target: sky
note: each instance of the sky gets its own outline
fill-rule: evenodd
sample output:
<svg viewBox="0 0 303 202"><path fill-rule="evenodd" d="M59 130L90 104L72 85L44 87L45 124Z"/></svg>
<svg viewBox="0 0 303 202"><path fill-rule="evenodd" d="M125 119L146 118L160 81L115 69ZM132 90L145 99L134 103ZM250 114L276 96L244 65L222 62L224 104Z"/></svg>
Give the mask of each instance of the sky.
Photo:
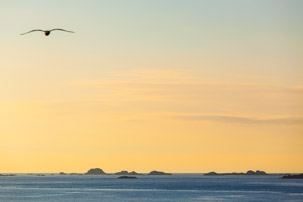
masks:
<svg viewBox="0 0 303 202"><path fill-rule="evenodd" d="M303 2L299 0L232 0L228 1L184 0L90 0L86 1L74 0L1 0L0 5L0 141L0 172L85 172L89 169L98 167L109 173L124 170L142 172L156 170L179 173L189 172L196 173L215 171L220 172L244 172L248 170L264 170L268 172L303 172L303 140ZM20 36L20 34L35 29L47 29L60 28L74 31L75 34L57 31L46 37L40 31Z"/></svg>

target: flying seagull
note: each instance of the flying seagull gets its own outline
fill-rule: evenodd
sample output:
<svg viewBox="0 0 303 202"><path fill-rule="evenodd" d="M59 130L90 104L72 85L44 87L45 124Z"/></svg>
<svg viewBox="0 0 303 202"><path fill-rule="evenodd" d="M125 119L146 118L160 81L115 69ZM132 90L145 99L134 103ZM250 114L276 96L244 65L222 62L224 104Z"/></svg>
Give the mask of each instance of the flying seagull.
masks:
<svg viewBox="0 0 303 202"><path fill-rule="evenodd" d="M56 29L58 28L54 29L48 30L35 29L25 33L20 34L20 35L24 35L32 32L39 31L44 32L45 36L51 35L49 34L53 31L57 31L55 30L59 31L63 31L72 33L76 33L75 32L62 29Z"/></svg>

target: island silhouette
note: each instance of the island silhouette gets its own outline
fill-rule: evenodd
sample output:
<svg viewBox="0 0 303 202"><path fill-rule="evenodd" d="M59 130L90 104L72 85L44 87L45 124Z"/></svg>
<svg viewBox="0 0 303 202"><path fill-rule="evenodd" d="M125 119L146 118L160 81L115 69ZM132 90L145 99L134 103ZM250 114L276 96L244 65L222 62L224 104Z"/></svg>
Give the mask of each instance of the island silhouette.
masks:
<svg viewBox="0 0 303 202"><path fill-rule="evenodd" d="M264 171L257 170L255 171L250 170L245 173L241 172L239 173L235 172L229 173L220 173L212 172L206 173L203 175L207 176L211 176L226 175L248 175L252 176L257 175L269 175Z"/></svg>
<svg viewBox="0 0 303 202"><path fill-rule="evenodd" d="M15 176L17 175L15 174L0 174L0 177Z"/></svg>
<svg viewBox="0 0 303 202"><path fill-rule="evenodd" d="M122 176L118 177L118 179L137 179L137 177L133 176Z"/></svg>
<svg viewBox="0 0 303 202"><path fill-rule="evenodd" d="M143 175L141 174L140 174L134 171L130 172L124 170L116 173L113 174L118 175Z"/></svg>
<svg viewBox="0 0 303 202"><path fill-rule="evenodd" d="M91 168L85 173L84 174L80 173L69 173L61 172L57 174L62 175L119 175L118 179L119 178L125 178L130 177L137 175L148 175L152 176L157 175L172 175L172 173L168 173L161 171L154 170L144 174L135 172L135 171L128 172L127 170L123 170L119 172L113 173L106 173L100 168ZM260 170L252 171L254 170L249 170L246 172L240 172L222 173L218 173L213 171L211 172L205 173L202 175L207 176L222 176L226 175L245 176L253 176L272 175L276 175L278 174L269 174L264 171ZM279 174L279 175L283 175L282 179L303 179L303 173L301 174ZM15 176L11 174L8 174L10 175L5 174L0 174L0 176Z"/></svg>
<svg viewBox="0 0 303 202"><path fill-rule="evenodd" d="M87 175L112 175L106 173L100 168L91 168L85 173L83 174ZM122 171L114 173L114 175L121 175L125 176L132 175L143 175L143 174L135 172L135 171L128 172L127 170L122 170ZM173 175L170 173L168 173L160 171L152 170L154 171L150 171L147 175ZM59 175L66 175L68 174L64 172L60 172ZM82 174L72 173L68 175L82 175Z"/></svg>
<svg viewBox="0 0 303 202"><path fill-rule="evenodd" d="M167 173L159 171L152 171L147 175L173 175L171 173Z"/></svg>
<svg viewBox="0 0 303 202"><path fill-rule="evenodd" d="M86 175L105 175L106 174L102 169L98 168L94 168L90 169L87 171L88 172L84 174Z"/></svg>
<svg viewBox="0 0 303 202"><path fill-rule="evenodd" d="M101 168L92 168L88 170L85 174L86 175L108 175L108 174L104 172ZM122 171L114 173L114 175L121 175L125 176L130 175L144 175L139 173L138 173L134 171L129 172L125 170L122 170ZM155 170L150 172L146 175L173 175L170 173L166 173L161 171L157 171ZM58 173L61 175L66 175L66 173L62 172Z"/></svg>
<svg viewBox="0 0 303 202"><path fill-rule="evenodd" d="M285 175L281 178L284 179L303 179L303 173L301 174L291 174Z"/></svg>

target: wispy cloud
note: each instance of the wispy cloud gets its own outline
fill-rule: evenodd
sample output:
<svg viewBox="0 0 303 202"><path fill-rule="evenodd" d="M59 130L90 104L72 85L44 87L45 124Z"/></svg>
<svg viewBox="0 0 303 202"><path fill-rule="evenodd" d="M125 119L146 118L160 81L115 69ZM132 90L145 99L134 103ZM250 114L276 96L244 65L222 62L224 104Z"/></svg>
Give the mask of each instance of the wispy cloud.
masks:
<svg viewBox="0 0 303 202"><path fill-rule="evenodd" d="M68 83L69 86L79 87L96 88L113 88L126 89L124 88L132 89L136 89L147 90L151 89L156 90L160 92L164 91L168 92L178 91L179 93L184 92L192 92L199 93L207 91L216 92L240 92L261 94L266 93L291 93L298 94L302 95L303 91L303 86L296 86L278 85L263 83L251 83L229 82L214 82L192 81L163 81L159 82L155 81L124 81L126 80L114 81L110 80L106 81L91 80L89 81L77 81Z"/></svg>
<svg viewBox="0 0 303 202"><path fill-rule="evenodd" d="M241 116L225 115L179 115L172 117L174 118L183 120L196 121L200 121L221 122L232 123L251 124L299 124L303 124L303 117L295 117L275 118L258 118Z"/></svg>
<svg viewBox="0 0 303 202"><path fill-rule="evenodd" d="M114 105L119 107L120 110L127 110L132 108L136 111L147 113L151 111L159 113L163 112L181 114L181 116L175 117L179 119L234 123L253 124L299 124L303 123L301 118L291 118L287 117L302 117L302 111L303 87L299 85L288 85L283 83L279 84L262 82L252 82L235 80L231 82L224 80L214 79L210 80L200 75L193 75L189 72L178 72L162 70L137 70L139 71L121 72L114 73L103 79L91 79L75 81L68 83L70 91L82 94L81 99L85 99L105 104L110 107ZM250 115L253 117L237 116L233 115ZM182 113L188 113L184 117ZM191 116L192 113L199 114Z"/></svg>
<svg viewBox="0 0 303 202"><path fill-rule="evenodd" d="M199 79L194 73L193 71L185 70L173 70L153 69L133 69L133 70L126 72L120 72L122 71L116 72L112 72L110 73L113 77L118 78L121 80L136 81L184 81L188 81L192 80Z"/></svg>
<svg viewBox="0 0 303 202"><path fill-rule="evenodd" d="M137 89L146 90L151 89L161 91L173 91L177 89L179 92L183 90L198 93L205 90L214 92L215 91L223 91L227 92L232 91L236 92L241 91L241 92L272 93L303 93L303 87L296 85L283 85L269 82L271 76L261 75L252 75L241 76L239 77L245 79L237 79L238 74L233 80L233 76L228 77L232 80L226 80L214 79L202 76L197 72L182 70L184 71L156 69L133 69L129 71L109 72L105 78L101 79L93 79L73 81L68 83L68 86L94 88L106 88ZM252 79L247 80L248 76L252 76ZM263 81L258 80L262 77Z"/></svg>

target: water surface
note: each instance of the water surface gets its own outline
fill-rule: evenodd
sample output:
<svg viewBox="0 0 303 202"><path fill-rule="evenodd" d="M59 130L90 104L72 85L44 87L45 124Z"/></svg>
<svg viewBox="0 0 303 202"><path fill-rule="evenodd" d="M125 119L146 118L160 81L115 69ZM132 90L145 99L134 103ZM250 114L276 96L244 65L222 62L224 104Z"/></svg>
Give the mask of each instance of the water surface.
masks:
<svg viewBox="0 0 303 202"><path fill-rule="evenodd" d="M17 176L11 177L0 177L0 201L100 201L303 201L303 180L297 179L280 179L281 176L276 175L272 176L203 176L200 174L177 174L170 176L151 176L141 175L136 179L117 179L116 175L96 176L77 176L65 175L67 176L45 174L45 176L25 175L18 174Z"/></svg>

